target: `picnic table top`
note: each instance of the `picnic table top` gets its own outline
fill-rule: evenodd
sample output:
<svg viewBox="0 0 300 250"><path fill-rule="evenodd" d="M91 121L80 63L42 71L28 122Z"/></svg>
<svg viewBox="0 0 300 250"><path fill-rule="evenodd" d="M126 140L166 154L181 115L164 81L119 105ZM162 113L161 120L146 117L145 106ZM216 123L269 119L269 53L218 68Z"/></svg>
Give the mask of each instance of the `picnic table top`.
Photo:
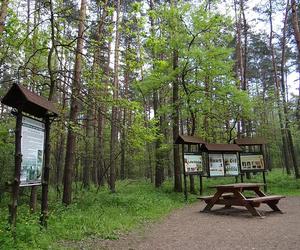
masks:
<svg viewBox="0 0 300 250"><path fill-rule="evenodd" d="M234 184L230 184L216 185L209 187L211 188L248 188L264 186L266 184L262 183L232 183Z"/></svg>

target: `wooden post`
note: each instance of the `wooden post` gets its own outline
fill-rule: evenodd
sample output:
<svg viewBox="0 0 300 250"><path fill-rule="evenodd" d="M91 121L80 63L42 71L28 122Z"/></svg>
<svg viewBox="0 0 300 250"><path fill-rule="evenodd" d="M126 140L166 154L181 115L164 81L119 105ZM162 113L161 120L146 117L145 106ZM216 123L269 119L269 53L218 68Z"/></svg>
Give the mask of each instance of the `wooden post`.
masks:
<svg viewBox="0 0 300 250"><path fill-rule="evenodd" d="M187 187L186 174L185 169L184 154L184 144L182 144L182 162L183 166L184 182L184 190L185 200L186 202L188 198Z"/></svg>
<svg viewBox="0 0 300 250"><path fill-rule="evenodd" d="M200 183L200 195L204 194L203 193L203 185L202 174L199 175Z"/></svg>
<svg viewBox="0 0 300 250"><path fill-rule="evenodd" d="M266 180L265 171L263 171L263 181L265 185L264 186L264 192L267 192L267 185Z"/></svg>
<svg viewBox="0 0 300 250"><path fill-rule="evenodd" d="M50 168L50 121L48 116L46 117L45 118L45 131L44 152L44 165L42 179L42 193L41 210L40 225L46 228L47 228L48 210L48 187Z"/></svg>
<svg viewBox="0 0 300 250"><path fill-rule="evenodd" d="M19 192L20 180L21 170L22 156L21 149L22 127L22 113L19 109L16 115L16 119L15 140L15 160L14 179L12 185L12 201L10 206L9 207L9 211L10 215L9 218L9 222L11 225L13 235L15 238L15 232L17 217L17 212L18 200Z"/></svg>
<svg viewBox="0 0 300 250"><path fill-rule="evenodd" d="M36 211L36 207L37 195L37 186L33 186L31 187L30 202L30 212L33 213Z"/></svg>

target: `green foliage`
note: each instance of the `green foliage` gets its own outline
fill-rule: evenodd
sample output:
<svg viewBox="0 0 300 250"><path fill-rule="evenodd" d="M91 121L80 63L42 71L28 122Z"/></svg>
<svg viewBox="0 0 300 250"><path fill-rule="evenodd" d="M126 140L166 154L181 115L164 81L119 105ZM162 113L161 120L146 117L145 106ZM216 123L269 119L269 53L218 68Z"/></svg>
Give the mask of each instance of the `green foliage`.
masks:
<svg viewBox="0 0 300 250"><path fill-rule="evenodd" d="M11 181L12 177L12 172L14 168L14 133L10 134L9 131L10 125L10 121L6 121L8 122L2 122L0 125L0 173L1 171L0 178L0 203L5 184L5 182L10 181Z"/></svg>
<svg viewBox="0 0 300 250"><path fill-rule="evenodd" d="M95 236L106 239L117 239L119 234L126 232L141 225L146 222L156 220L165 215L175 208L181 207L185 204L182 194L174 193L172 191L171 185L167 185L160 189L156 189L149 183L142 181L125 181L119 182L117 187L118 193L111 194L108 190L104 190L97 192L94 188L89 191L81 191L70 206L66 207L62 206L59 201L51 200L50 204L49 226L47 230L40 230L38 223L38 214L33 215L28 212L29 208L25 205L19 206L19 213L17 231L17 240L14 244L10 232L6 223L7 209L1 209L0 222L0 243L1 249L57 249L59 246L59 241L72 240L79 240L89 236Z"/></svg>
<svg viewBox="0 0 300 250"><path fill-rule="evenodd" d="M38 224L39 218L38 213L30 215L28 207L24 204L19 206L19 213L17 228L17 240L14 244L7 222L7 210L4 205L0 203L1 207L0 222L0 243L1 249L58 249L63 247L70 240L80 240L90 236L93 236L105 239L117 239L120 233L125 233L146 223L158 219L172 211L172 209L184 206L184 197L182 193L174 193L172 190L172 184L169 180L164 183L163 187L159 189L155 189L151 184L144 181L133 181L129 180L118 182L117 193L111 194L109 190L103 189L98 192L94 187L87 191L80 190L71 206L65 207L55 200L55 192L51 190L50 195L51 199L50 204L49 225L47 230L41 230ZM268 193L272 194L293 195L300 195L300 180L296 180L290 176L285 175L280 169L275 169L267 174ZM212 194L215 190L207 187L219 184L233 183L235 178L204 178L204 190L205 194ZM248 182L262 182L262 174L257 174L251 178ZM196 202L196 196L189 194L189 202ZM25 199L21 199L22 204Z"/></svg>

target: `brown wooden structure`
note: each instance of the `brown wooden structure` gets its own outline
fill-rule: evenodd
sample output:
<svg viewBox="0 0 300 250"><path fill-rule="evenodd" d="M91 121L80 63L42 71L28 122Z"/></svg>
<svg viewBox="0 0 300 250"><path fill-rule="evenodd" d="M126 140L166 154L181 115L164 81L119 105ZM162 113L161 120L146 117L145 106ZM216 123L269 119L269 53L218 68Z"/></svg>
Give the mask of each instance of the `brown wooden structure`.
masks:
<svg viewBox="0 0 300 250"><path fill-rule="evenodd" d="M9 220L12 226L14 232L16 226L17 210L19 192L22 157L21 146L22 124L22 120L24 113L42 119L45 125L44 152L44 162L42 178L42 191L41 214L41 223L43 226L47 226L48 209L48 188L50 164L50 126L54 118L58 116L58 112L53 103L42 97L32 92L26 88L18 84L13 84L1 101L4 104L13 108L12 114L16 116L15 146L15 160L14 179L12 183L12 204L9 206L10 216Z"/></svg>
<svg viewBox="0 0 300 250"><path fill-rule="evenodd" d="M238 157L239 152L243 151L242 150L238 145L234 144L204 144L201 146L201 150L206 153L204 159L205 164L207 171L207 176L210 177L214 177L221 176L219 177L232 176L238 176L238 173L233 175L234 174L226 174L225 167L225 156L229 154L233 156L236 160L235 164L237 168L239 168ZM212 175L211 172L209 158L210 155L222 155L222 158L220 158L221 162L220 161L220 166L222 165L224 169L224 174L216 175Z"/></svg>
<svg viewBox="0 0 300 250"><path fill-rule="evenodd" d="M202 176L202 172L199 172L187 173L185 167L185 161L184 157L186 153L193 155L202 155L201 149L201 145L205 144L205 142L202 138L195 136L183 135L179 135L175 142L175 144L181 144L182 146L182 162L183 166L184 182L184 191L185 199L187 200L188 195L187 188L187 182L186 177L189 175L197 175L199 176L200 188L200 194L202 194L203 190Z"/></svg>
<svg viewBox="0 0 300 250"><path fill-rule="evenodd" d="M263 176L264 187L265 193L267 190L267 186L265 172L267 171L266 156L266 150L265 145L267 144L267 140L265 138L261 137L257 137L251 138L248 137L244 138L239 138L234 141L235 144L239 145L242 149L243 150L240 155L240 159L241 179L242 183L243 181L243 177L245 173L254 172L254 173L258 172L262 172ZM255 169L254 167L252 167L248 169L244 168L242 164L244 163L241 157L245 157L258 156L262 154L263 160L261 166L259 167L255 165Z"/></svg>
<svg viewBox="0 0 300 250"><path fill-rule="evenodd" d="M212 207L215 205L225 205L225 208L229 208L232 206L244 206L253 216L257 216L262 217L262 215L255 208L260 206L262 203L266 204L274 211L282 213L280 209L278 208L277 204L280 199L284 198L284 196L276 195L272 195L268 196L260 190L260 187L265 185L260 183L234 183L236 184L218 185L214 186L217 190L215 194L211 196L200 197L200 199L204 200L207 204L203 211L203 212L207 212L211 211ZM243 193L245 191L250 191L254 192L255 196L253 197L245 197Z"/></svg>

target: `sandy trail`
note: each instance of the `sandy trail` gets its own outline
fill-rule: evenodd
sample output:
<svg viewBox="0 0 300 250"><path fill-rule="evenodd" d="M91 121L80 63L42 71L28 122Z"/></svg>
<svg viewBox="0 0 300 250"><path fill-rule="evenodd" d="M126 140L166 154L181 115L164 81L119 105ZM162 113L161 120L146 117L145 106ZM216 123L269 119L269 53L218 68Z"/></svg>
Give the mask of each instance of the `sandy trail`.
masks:
<svg viewBox="0 0 300 250"><path fill-rule="evenodd" d="M214 249L218 250L223 249L258 249L269 250L267 249L289 250L300 249L300 197L288 197L280 201L278 205L284 214L275 213L270 211L269 207L264 204L258 209L266 215L264 219L253 217L244 209L233 208L226 212L218 206L213 207L218 210L213 213L199 213L205 206L204 202L198 202L198 203L175 211L159 222L145 226L143 230L139 230L126 235L121 236L119 240L104 240L93 238L74 243L72 249L129 249L134 250L147 249L151 250L158 249L165 250L170 249L174 250L195 249Z"/></svg>

